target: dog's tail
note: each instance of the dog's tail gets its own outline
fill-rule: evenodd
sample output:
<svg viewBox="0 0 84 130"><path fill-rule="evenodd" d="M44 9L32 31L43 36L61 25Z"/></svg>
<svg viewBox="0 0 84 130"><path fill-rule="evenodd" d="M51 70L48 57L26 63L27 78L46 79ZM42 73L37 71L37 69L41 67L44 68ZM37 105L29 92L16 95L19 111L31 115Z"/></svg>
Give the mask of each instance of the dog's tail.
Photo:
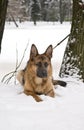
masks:
<svg viewBox="0 0 84 130"><path fill-rule="evenodd" d="M52 83L53 81L53 85L59 85L63 87L66 87L67 83L64 81L58 80L54 80L53 78Z"/></svg>

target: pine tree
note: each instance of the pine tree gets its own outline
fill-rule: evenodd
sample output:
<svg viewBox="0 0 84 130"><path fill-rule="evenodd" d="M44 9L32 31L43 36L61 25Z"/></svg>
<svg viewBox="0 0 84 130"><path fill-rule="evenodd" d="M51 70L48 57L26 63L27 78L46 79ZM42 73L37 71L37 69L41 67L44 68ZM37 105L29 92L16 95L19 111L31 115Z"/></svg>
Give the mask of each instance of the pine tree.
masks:
<svg viewBox="0 0 84 130"><path fill-rule="evenodd" d="M31 17L34 22L34 25L36 25L36 21L40 19L40 8L39 4L37 0L31 0L33 1L31 7Z"/></svg>

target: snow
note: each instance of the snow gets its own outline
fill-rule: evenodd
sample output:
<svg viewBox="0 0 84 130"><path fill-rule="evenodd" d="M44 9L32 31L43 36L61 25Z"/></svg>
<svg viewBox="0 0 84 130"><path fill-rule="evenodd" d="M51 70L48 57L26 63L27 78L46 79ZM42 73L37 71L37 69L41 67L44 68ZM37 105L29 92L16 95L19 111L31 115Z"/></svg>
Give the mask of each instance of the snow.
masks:
<svg viewBox="0 0 84 130"><path fill-rule="evenodd" d="M81 1L84 2L84 0Z"/></svg>
<svg viewBox="0 0 84 130"><path fill-rule="evenodd" d="M23 89L18 82L16 85L13 82L8 84L2 83L0 83L0 130L52 130L83 130L84 128L84 83L75 79L76 78L65 78L61 80L63 80L67 82L67 87L65 88L61 87L58 85L55 91L56 92L56 96L57 97L53 98L47 96L41 95L41 97L43 101L38 103L30 96L26 96L25 94L21 93ZM60 41L69 33L70 29L70 25L69 23L65 23L61 25L58 23L45 23L41 22L36 25L38 26L34 26L32 22L28 23L27 22L25 23L19 24L19 28L15 27L14 23L6 23L3 40L2 47L2 52L0 56L0 81L4 75L14 70L15 69L16 55L16 46L18 50L18 60L20 61L27 43L29 43L28 48L26 52L25 57L22 63L20 68L24 67L29 57L30 48L32 43L34 43L37 47L40 53L44 52L47 47L51 44L54 46ZM53 75L55 78L59 78L58 75L64 52L65 47L67 42L67 40L65 40L62 44L55 49L53 53L52 63L53 67Z"/></svg>

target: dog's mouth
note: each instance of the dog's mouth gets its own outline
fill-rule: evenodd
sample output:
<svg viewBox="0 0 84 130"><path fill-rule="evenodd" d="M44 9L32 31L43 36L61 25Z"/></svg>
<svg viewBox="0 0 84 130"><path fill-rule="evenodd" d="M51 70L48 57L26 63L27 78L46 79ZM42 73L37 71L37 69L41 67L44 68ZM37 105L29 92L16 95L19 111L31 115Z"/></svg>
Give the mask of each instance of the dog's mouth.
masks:
<svg viewBox="0 0 84 130"><path fill-rule="evenodd" d="M47 70L43 69L38 69L37 72L37 76L40 78L46 78L47 76Z"/></svg>

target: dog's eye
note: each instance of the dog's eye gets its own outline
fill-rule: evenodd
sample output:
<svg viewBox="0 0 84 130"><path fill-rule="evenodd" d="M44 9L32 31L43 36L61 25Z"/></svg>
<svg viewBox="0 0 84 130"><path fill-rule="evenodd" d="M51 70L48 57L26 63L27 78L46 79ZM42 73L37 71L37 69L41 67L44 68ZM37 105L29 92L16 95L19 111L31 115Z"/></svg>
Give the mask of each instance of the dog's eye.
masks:
<svg viewBox="0 0 84 130"><path fill-rule="evenodd" d="M47 67L48 65L47 61L46 63L45 61L44 66Z"/></svg>
<svg viewBox="0 0 84 130"><path fill-rule="evenodd" d="M43 63L39 62L35 64L39 67L43 66L42 65L42 64Z"/></svg>

